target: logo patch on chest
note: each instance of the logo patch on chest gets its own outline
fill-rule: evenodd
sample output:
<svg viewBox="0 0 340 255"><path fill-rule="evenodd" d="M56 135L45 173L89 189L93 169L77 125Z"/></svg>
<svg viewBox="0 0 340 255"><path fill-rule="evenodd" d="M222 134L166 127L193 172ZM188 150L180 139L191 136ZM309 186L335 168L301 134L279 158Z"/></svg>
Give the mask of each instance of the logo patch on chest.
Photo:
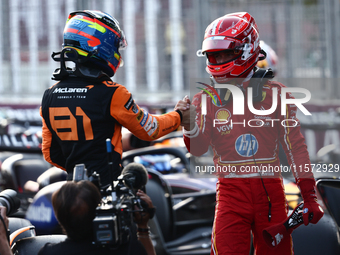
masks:
<svg viewBox="0 0 340 255"><path fill-rule="evenodd" d="M228 109L222 108L218 110L217 110L215 114L215 119L223 120L227 120L229 122L231 115L230 111Z"/></svg>
<svg viewBox="0 0 340 255"><path fill-rule="evenodd" d="M251 134L241 134L236 140L235 145L235 149L238 154L243 157L249 157L253 156L257 153L259 146L259 144L255 136Z"/></svg>

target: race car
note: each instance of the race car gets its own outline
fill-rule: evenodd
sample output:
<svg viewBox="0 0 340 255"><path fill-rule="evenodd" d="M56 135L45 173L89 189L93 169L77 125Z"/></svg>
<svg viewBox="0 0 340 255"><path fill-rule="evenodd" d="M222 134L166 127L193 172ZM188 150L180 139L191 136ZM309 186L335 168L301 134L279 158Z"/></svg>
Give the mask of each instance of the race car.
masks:
<svg viewBox="0 0 340 255"><path fill-rule="evenodd" d="M187 152L183 143L182 132L179 130L151 143L141 141L127 132L123 139L124 147L130 147L124 151L122 162L124 166L132 162L137 162L145 165L149 172L147 191L157 208L155 220L150 222L155 246L158 254L210 254L210 235L214 215L215 197L215 185L217 180L211 173L194 171L196 166L212 166L211 150L201 157L195 157ZM35 226L38 234L55 233L61 230L50 227L57 222L53 220L53 209L49 203L51 194L66 178L65 172L60 169L53 168L45 162L41 154L39 143L26 143L35 139L40 140L38 131L30 137L26 134L14 134L8 135L7 143L0 144L2 164L0 168L1 182L0 190L9 188L17 190L19 196L24 203L16 216L29 219ZM326 205L322 204L327 213L317 225L302 226L293 232L295 254L306 254L338 254L339 243L338 239L339 229L333 216L329 213ZM288 174L284 179L287 200L291 210L301 201L300 192ZM36 217L36 215L45 215L45 217ZM322 232L322 236L315 234ZM48 218L46 212L50 213Z"/></svg>

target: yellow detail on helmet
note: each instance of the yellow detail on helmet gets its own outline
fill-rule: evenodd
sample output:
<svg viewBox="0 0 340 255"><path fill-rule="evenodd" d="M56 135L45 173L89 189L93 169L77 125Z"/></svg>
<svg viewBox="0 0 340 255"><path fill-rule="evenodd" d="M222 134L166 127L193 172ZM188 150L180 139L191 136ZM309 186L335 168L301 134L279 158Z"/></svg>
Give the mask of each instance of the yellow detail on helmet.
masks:
<svg viewBox="0 0 340 255"><path fill-rule="evenodd" d="M74 47L68 46L63 47L66 48L70 48L75 49L78 53L79 55L87 57L86 56L89 54L87 52Z"/></svg>
<svg viewBox="0 0 340 255"><path fill-rule="evenodd" d="M114 56L118 61L120 58L119 53L118 55L115 51Z"/></svg>
<svg viewBox="0 0 340 255"><path fill-rule="evenodd" d="M84 22L91 24L87 26L95 29L101 32L101 33L105 33L106 32L106 28L98 24L99 23L92 22L88 20L75 17L74 19L80 20Z"/></svg>

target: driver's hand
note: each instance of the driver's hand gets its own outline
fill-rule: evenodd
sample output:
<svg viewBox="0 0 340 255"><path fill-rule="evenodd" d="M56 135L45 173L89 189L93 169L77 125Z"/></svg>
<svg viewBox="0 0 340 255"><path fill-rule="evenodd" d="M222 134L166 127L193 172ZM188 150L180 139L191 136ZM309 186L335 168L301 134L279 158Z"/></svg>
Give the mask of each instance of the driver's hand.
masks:
<svg viewBox="0 0 340 255"><path fill-rule="evenodd" d="M190 100L188 96L185 96L183 99L178 101L174 109L175 110L180 110L182 113L190 108L190 104L191 104Z"/></svg>
<svg viewBox="0 0 340 255"><path fill-rule="evenodd" d="M303 221L304 225L308 225L310 223L316 224L323 216L324 214L323 210L316 200L316 199L312 200L308 200L304 202L303 213Z"/></svg>
<svg viewBox="0 0 340 255"><path fill-rule="evenodd" d="M182 126L188 131L192 130L195 126L196 111L196 107L195 106L191 104L188 111L183 112L183 119L181 125Z"/></svg>

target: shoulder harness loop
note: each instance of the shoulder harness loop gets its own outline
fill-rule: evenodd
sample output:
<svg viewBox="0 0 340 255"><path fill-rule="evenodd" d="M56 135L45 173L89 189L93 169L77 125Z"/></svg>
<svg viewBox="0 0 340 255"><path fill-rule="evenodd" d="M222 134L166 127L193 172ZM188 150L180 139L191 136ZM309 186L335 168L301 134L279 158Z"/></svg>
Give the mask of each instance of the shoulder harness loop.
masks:
<svg viewBox="0 0 340 255"><path fill-rule="evenodd" d="M253 102L260 102L262 99L262 93L263 87L270 79L274 78L274 75L272 69L263 69L256 67L256 69L250 81L249 86L253 88Z"/></svg>

